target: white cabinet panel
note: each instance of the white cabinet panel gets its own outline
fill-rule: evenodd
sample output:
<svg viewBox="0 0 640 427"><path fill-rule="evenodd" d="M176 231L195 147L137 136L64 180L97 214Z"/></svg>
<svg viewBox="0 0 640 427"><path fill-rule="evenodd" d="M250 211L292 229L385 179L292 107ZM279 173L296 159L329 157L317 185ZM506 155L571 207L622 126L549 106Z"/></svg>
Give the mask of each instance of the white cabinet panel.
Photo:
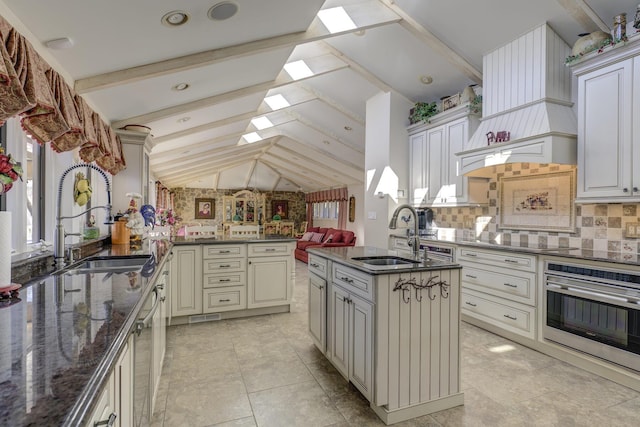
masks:
<svg viewBox="0 0 640 427"><path fill-rule="evenodd" d="M173 317L178 316L202 314L202 285L203 281L202 268L202 251L200 246L176 246L172 249L173 255L171 262L171 311Z"/></svg>
<svg viewBox="0 0 640 427"><path fill-rule="evenodd" d="M239 310L247 308L246 295L246 287L242 286L236 286L232 287L221 287L206 289L203 292L203 313L212 313L235 310Z"/></svg>
<svg viewBox="0 0 640 427"><path fill-rule="evenodd" d="M308 301L308 316L309 332L315 345L321 352L326 353L327 321L327 309L326 305L327 293L327 283L325 279L314 274L309 274L308 290L309 294Z"/></svg>
<svg viewBox="0 0 640 427"><path fill-rule="evenodd" d="M279 257L268 257L250 258L248 264L248 295L247 308L253 308L264 307L289 304L292 290L291 282L292 266L292 261L291 256L281 256Z"/></svg>

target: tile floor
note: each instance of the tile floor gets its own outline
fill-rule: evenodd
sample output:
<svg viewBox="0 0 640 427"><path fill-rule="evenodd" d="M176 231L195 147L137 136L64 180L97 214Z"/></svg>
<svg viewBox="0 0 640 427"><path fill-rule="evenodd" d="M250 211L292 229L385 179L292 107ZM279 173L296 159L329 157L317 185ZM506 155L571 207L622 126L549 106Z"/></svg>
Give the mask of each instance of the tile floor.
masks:
<svg viewBox="0 0 640 427"><path fill-rule="evenodd" d="M296 282L291 313L169 327L166 359L152 426L179 426L384 426L354 387L349 385L314 346L307 335L307 278L306 265L296 260ZM395 426L635 426L640 424L640 393L574 367L470 325L462 323L462 387L465 394L465 405L401 423Z"/></svg>

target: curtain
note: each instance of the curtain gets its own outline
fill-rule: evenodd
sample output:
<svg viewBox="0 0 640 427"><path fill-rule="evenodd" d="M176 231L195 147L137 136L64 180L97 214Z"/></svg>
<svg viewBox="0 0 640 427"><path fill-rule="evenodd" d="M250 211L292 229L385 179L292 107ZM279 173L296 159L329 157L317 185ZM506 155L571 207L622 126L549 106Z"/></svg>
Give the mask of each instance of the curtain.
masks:
<svg viewBox="0 0 640 427"><path fill-rule="evenodd" d="M304 199L307 203L307 215L308 227L313 227L313 203L330 202L335 201L339 202L338 228L345 229L347 221L348 209L348 189L345 187L342 188L325 190L306 194Z"/></svg>
<svg viewBox="0 0 640 427"><path fill-rule="evenodd" d="M87 162L94 162L113 175L126 168L121 141L109 126L73 90L56 71L52 69L27 40L12 27L4 18L0 16L0 124L10 117L20 114L22 128L34 139L43 145L50 142L53 150L57 152L69 151L80 147L80 157Z"/></svg>
<svg viewBox="0 0 640 427"><path fill-rule="evenodd" d="M346 200L341 200L337 203L339 203L338 212L338 228L341 229L346 229L348 212L348 201Z"/></svg>

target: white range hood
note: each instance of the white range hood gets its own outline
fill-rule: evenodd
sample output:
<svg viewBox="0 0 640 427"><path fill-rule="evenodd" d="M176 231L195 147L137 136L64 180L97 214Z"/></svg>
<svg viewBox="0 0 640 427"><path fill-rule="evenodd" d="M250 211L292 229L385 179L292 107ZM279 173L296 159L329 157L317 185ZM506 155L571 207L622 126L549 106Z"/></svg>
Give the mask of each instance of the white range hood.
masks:
<svg viewBox="0 0 640 427"><path fill-rule="evenodd" d="M478 128L467 143L463 152L457 153L463 175L491 177L492 172L489 166L519 162L576 164L577 122L571 100L571 72L563 63L572 50L546 23L512 42L484 56L483 61L483 118ZM495 135L500 131L510 132L510 141L488 143L487 134L492 131Z"/></svg>

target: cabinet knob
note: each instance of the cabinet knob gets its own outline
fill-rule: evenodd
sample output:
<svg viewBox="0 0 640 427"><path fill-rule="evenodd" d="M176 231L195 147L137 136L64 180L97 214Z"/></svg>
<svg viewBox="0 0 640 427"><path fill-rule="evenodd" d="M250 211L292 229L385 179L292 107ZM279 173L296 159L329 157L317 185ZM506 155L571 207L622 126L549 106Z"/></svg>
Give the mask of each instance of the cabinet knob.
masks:
<svg viewBox="0 0 640 427"><path fill-rule="evenodd" d="M108 419L106 420L98 421L94 422L94 427L106 425L107 426L111 426L115 425L115 422L117 418L117 414L114 412L110 414Z"/></svg>
<svg viewBox="0 0 640 427"><path fill-rule="evenodd" d="M638 187L633 187L633 192L638 192Z"/></svg>
<svg viewBox="0 0 640 427"><path fill-rule="evenodd" d="M623 188L623 192L626 193L628 192L628 188Z"/></svg>

